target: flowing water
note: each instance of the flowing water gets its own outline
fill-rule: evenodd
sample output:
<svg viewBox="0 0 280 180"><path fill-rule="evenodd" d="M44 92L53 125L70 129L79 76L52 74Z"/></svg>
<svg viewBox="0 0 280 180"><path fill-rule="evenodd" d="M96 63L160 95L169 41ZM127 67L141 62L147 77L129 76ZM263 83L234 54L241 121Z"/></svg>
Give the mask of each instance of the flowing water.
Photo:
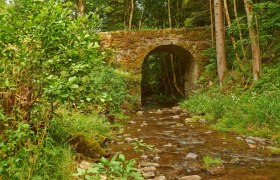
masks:
<svg viewBox="0 0 280 180"><path fill-rule="evenodd" d="M156 169L155 177L163 175L168 179L178 179L183 176L198 175L203 179L261 179L280 179L280 155L273 154L266 147L270 146L268 142L251 140L246 137L239 136L234 134L218 132L213 130L202 120L193 122L188 113L181 111L176 107L174 108L148 109L142 112L135 113L130 116L130 122L124 130L124 133L119 135L119 140L111 144L110 147L114 152L121 152L128 158L138 158L139 163L145 161L158 163L160 165ZM154 145L156 150L152 151L134 152L132 143L136 139L143 139L143 143ZM207 155L213 157L217 157L221 159L223 163L207 169L203 163L203 157Z"/></svg>

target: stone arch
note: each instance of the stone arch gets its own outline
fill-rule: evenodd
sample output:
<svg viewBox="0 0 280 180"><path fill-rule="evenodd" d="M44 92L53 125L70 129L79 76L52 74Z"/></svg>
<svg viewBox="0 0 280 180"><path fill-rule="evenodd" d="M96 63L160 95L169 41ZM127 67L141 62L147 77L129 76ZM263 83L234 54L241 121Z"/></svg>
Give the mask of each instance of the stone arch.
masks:
<svg viewBox="0 0 280 180"><path fill-rule="evenodd" d="M172 44L168 44L166 45L161 45L157 46L153 49L148 52L144 53L146 55L141 57L142 59L140 68L141 67L142 69L142 65L147 57L156 52L164 52L172 54L179 58L182 63L183 61L183 65L184 81L184 90L185 96L187 96L191 93L189 92L195 88L194 80L195 81L196 80L197 64L194 57L191 53L190 51L179 45Z"/></svg>

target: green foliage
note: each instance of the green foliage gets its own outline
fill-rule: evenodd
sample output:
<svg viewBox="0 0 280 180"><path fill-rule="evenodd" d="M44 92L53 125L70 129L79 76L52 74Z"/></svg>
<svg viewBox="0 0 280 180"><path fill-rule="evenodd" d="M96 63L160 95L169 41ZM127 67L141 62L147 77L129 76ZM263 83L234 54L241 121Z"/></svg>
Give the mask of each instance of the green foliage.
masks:
<svg viewBox="0 0 280 180"><path fill-rule="evenodd" d="M109 179L116 179L125 180L131 178L135 179L136 180L142 180L144 179L135 167L136 163L135 159L130 160L126 160L124 155L120 154L116 154L109 160L103 157L101 158L99 163L95 164L93 164L93 166L87 170L79 169L78 167L77 173L76 173L72 175L79 178L77 179L87 179L85 180L94 179L100 179L101 176L105 177Z"/></svg>
<svg viewBox="0 0 280 180"><path fill-rule="evenodd" d="M51 134L53 139L57 142L63 143L67 143L67 140L72 137L76 137L76 136L80 135L87 139L95 138L98 140L102 138L109 137L111 132L110 129L111 126L109 122L107 122L105 118L101 116L94 112L90 113L83 113L78 111L76 112L71 111L61 108L59 112L59 116L58 116L51 120L50 134Z"/></svg>
<svg viewBox="0 0 280 180"><path fill-rule="evenodd" d="M212 157L208 155L207 155L203 157L203 163L206 168L212 167L213 166L222 164L222 160L219 158Z"/></svg>
<svg viewBox="0 0 280 180"><path fill-rule="evenodd" d="M212 122L214 127L219 130L226 131L232 131L244 134L261 136L275 140L280 141L280 128L279 124L280 120L280 93L279 89L280 81L276 78L279 74L280 70L280 62L274 62L276 63L264 66L263 76L262 79L254 84L253 89L245 90L241 90L237 87L231 89L229 92L221 93L218 87L211 87L203 91L199 91L195 93L187 100L181 103L181 106L196 114L203 114L209 122Z"/></svg>
<svg viewBox="0 0 280 180"><path fill-rule="evenodd" d="M151 144L143 143L145 142L141 139L142 140L135 140L131 143L133 147L133 150L137 152L152 151L155 149L154 145L149 145Z"/></svg>

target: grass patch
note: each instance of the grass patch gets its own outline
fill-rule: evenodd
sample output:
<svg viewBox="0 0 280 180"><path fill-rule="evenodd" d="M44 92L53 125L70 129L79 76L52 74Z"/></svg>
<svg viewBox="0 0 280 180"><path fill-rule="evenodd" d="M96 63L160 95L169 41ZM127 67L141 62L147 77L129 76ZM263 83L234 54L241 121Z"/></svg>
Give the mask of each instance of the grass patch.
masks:
<svg viewBox="0 0 280 180"><path fill-rule="evenodd" d="M222 164L223 161L219 158L208 156L210 155L207 155L203 157L203 165L207 168L217 165L218 165Z"/></svg>

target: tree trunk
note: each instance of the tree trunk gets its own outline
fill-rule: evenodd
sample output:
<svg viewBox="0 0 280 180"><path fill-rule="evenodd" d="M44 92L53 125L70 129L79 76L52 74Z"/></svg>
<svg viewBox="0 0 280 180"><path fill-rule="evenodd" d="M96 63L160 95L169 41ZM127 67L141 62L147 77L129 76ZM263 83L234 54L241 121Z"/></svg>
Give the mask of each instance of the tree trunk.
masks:
<svg viewBox="0 0 280 180"><path fill-rule="evenodd" d="M261 64L261 60L259 44L258 39L257 27L254 24L253 11L253 7L252 3L248 0L244 0L244 4L246 12L247 18L248 27L249 31L249 36L251 44L252 57L253 61L253 73L254 81L255 81L259 80L261 68L260 69Z"/></svg>
<svg viewBox="0 0 280 180"><path fill-rule="evenodd" d="M131 0L131 5L130 12L129 25L129 30L132 30L132 24L134 9L134 0Z"/></svg>
<svg viewBox="0 0 280 180"><path fill-rule="evenodd" d="M223 16L222 5L222 0L214 0L214 5L215 21L216 39L216 43L217 61L217 66L219 79L220 89L223 85L223 82L227 68L225 50L225 33Z"/></svg>
<svg viewBox="0 0 280 180"><path fill-rule="evenodd" d="M243 42L243 38L240 24L238 18L237 7L236 0L233 0L234 8L234 13L236 21L239 34L239 38L241 42L241 47L243 55L243 59L247 62L247 57Z"/></svg>
<svg viewBox="0 0 280 180"><path fill-rule="evenodd" d="M231 34L229 34L230 38L232 42L235 53L236 59L239 66L241 70L243 69L240 57L239 56L236 44L236 41L233 35ZM224 6L225 14L227 22L229 29L231 26L231 21L228 8L227 0L223 0L224 2Z"/></svg>
<svg viewBox="0 0 280 180"><path fill-rule="evenodd" d="M211 34L212 46L214 46L214 26L213 17L213 13L212 0L209 0L210 5L209 3L210 7L210 15L211 29Z"/></svg>
<svg viewBox="0 0 280 180"><path fill-rule="evenodd" d="M169 28L172 28L172 24L171 13L171 2L170 1L172 0L168 0L168 12L169 24Z"/></svg>
<svg viewBox="0 0 280 180"><path fill-rule="evenodd" d="M84 4L83 0L77 0L78 2L77 1L78 9L79 16L83 16L84 14Z"/></svg>
<svg viewBox="0 0 280 180"><path fill-rule="evenodd" d="M141 14L141 16L139 22L139 29L141 29L143 19L145 10L145 0L143 2L143 8Z"/></svg>

